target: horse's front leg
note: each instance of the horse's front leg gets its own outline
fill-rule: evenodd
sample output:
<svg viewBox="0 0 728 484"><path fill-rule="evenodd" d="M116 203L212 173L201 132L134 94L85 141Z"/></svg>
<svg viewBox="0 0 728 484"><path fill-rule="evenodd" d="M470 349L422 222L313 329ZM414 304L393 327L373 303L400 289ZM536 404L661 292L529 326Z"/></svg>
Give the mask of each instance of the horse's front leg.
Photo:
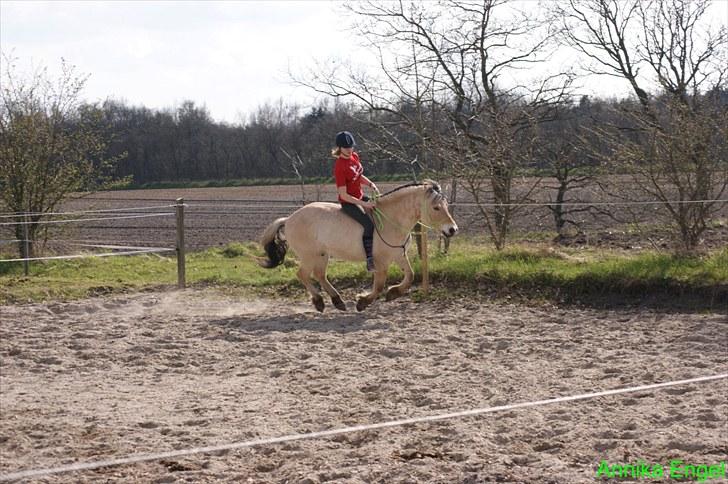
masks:
<svg viewBox="0 0 728 484"><path fill-rule="evenodd" d="M382 291L386 282L387 270L380 269L374 273L373 284L373 288L370 294L363 295L358 297L356 307L357 311L361 311L371 304L378 296Z"/></svg>
<svg viewBox="0 0 728 484"><path fill-rule="evenodd" d="M403 295L406 294L411 286L414 279L414 274L406 254L403 254L395 261L404 273L404 278L400 284L389 287L386 293L385 298L386 301L390 301Z"/></svg>

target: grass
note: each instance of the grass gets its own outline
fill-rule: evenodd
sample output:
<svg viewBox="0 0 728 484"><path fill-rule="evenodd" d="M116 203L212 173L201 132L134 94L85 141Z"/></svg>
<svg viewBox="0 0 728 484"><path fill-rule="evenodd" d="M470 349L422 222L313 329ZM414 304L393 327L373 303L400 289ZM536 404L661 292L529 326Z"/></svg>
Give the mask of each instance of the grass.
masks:
<svg viewBox="0 0 728 484"><path fill-rule="evenodd" d="M493 295L564 302L582 302L612 300L616 304L630 300L638 301L657 296L672 302L680 298L692 301L699 306L714 307L721 298L728 298L728 249L697 257L683 257L647 251L631 254L608 251L560 251L522 246L496 251L464 239L455 239L448 255L432 254L430 260L431 298L480 295L484 297ZM128 257L92 258L32 263L30 277L24 277L21 263L0 263L0 303L73 299L94 295L174 286L176 282L176 259L154 255L141 255ZM295 275L297 265L289 258L283 266L270 270L261 269L254 258L263 254L253 242L189 254L186 265L188 285L230 287L253 293L302 294L302 288ZM362 263L335 262L330 266L329 279L340 288L363 288L371 281ZM402 278L401 271L393 265L389 271L390 280ZM419 274L419 260L414 260L413 266Z"/></svg>
<svg viewBox="0 0 728 484"><path fill-rule="evenodd" d="M464 244L448 256L435 256L430 266L431 277L436 284L451 285L458 288L487 287L502 292L541 298L575 301L599 298L647 298L654 295L678 296L718 302L721 297L728 297L728 249L700 257L687 257L647 251L631 254L613 251L557 251L542 249L515 248L502 251L485 251L477 247Z"/></svg>

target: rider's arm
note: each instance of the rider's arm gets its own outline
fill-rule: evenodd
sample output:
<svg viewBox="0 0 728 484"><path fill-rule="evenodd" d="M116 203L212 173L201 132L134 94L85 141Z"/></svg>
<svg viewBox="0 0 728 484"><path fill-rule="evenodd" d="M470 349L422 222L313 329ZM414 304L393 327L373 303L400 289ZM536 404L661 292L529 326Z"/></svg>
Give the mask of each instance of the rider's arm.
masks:
<svg viewBox="0 0 728 484"><path fill-rule="evenodd" d="M366 176L362 175L361 176L361 177L364 183L368 186L372 188L372 190L373 190L378 193L379 191L376 185L369 179Z"/></svg>
<svg viewBox="0 0 728 484"><path fill-rule="evenodd" d="M359 205L365 208L373 208L375 205L371 202L366 202L360 199L358 199L350 195L346 191L346 186L338 186L337 191L339 196L343 201L354 204Z"/></svg>

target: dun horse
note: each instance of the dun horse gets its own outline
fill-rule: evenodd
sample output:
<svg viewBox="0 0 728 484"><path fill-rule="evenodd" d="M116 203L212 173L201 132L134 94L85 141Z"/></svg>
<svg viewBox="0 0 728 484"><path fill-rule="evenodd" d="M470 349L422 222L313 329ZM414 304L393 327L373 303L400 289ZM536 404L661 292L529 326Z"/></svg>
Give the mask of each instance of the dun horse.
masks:
<svg viewBox="0 0 728 484"><path fill-rule="evenodd" d="M363 227L343 212L338 204L321 202L315 202L302 207L288 217L277 219L266 228L260 241L267 254L267 260L260 263L263 267L272 268L282 264L289 245L299 258L300 266L297 275L312 297L312 301L317 310L323 312L325 306L323 298L312 282L311 276L317 280L330 297L333 305L344 312L347 308L340 295L327 279L326 272L330 258L352 261L365 261L365 255L362 243ZM386 292L386 301L392 300L406 293L413 282L413 272L406 253L410 240L409 233L418 221L431 226L438 225L443 235L449 238L457 233L458 227L448 210L448 204L438 184L432 181L401 186L380 197L376 203L381 215L374 238L373 254L376 268L371 292L358 297L356 307L359 312L372 303L384 289L388 268L392 262L396 262L405 274L400 284L389 287Z"/></svg>

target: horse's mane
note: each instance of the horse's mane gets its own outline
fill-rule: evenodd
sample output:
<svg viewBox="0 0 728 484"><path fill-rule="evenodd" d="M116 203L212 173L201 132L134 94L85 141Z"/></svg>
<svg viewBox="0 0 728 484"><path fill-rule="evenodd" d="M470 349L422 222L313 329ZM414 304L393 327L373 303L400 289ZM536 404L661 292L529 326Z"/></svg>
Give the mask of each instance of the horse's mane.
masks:
<svg viewBox="0 0 728 484"><path fill-rule="evenodd" d="M382 198L406 188L421 186L431 186L434 191L441 194L441 189L440 185L436 182L432 180L427 179L422 182L413 182L399 186L381 195Z"/></svg>

